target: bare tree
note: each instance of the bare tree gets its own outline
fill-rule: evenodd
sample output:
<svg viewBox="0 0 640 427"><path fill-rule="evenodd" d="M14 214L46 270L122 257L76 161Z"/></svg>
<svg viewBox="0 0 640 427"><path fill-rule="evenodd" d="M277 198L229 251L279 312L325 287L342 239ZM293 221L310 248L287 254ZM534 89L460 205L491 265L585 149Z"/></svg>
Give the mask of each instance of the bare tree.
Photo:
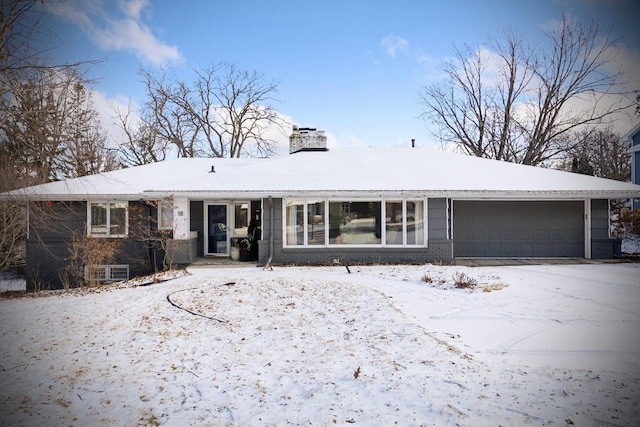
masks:
<svg viewBox="0 0 640 427"><path fill-rule="evenodd" d="M505 32L503 39L491 42L495 54L479 49L457 50L455 58L444 65L445 81L423 88L422 97L425 107L423 117L437 126L442 142L456 144L467 154L538 166L566 149L566 135L582 127L604 123L615 113L628 109L633 103L626 95L615 92L621 76L621 72L610 72L613 42L608 34L602 32L595 20L586 28L563 15L562 21L546 33L550 45L536 50L528 48L522 38L509 31Z"/></svg>
<svg viewBox="0 0 640 427"><path fill-rule="evenodd" d="M112 169L115 165L113 157L106 148L106 135L99 122L98 115L86 90L83 80L76 74L72 74L67 70L47 69L33 71L30 77L24 81L16 82L12 90L12 97L8 99L4 108L7 112L4 122L0 126L0 150L9 158L14 159L14 167L19 176L29 177L39 183L96 173Z"/></svg>
<svg viewBox="0 0 640 427"><path fill-rule="evenodd" d="M34 70L77 70L83 66L99 63L101 60L85 60L73 62L57 63L50 60L47 56L48 51L55 43L56 35L41 22L41 18L44 12L41 6L47 3L54 3L66 0L0 0L0 99L7 99L15 85L15 81L25 80ZM3 109L0 113L0 123L3 119ZM38 43L33 43L36 38Z"/></svg>
<svg viewBox="0 0 640 427"><path fill-rule="evenodd" d="M264 81L264 77L254 72L243 71L230 64L225 64L198 72L198 78L196 82L196 97L202 113L198 115L198 110L192 109L192 114L201 125L211 152L221 157L239 157L245 152L250 154L267 156L275 152L275 141L269 139L264 135L267 128L272 125L279 127L282 123L276 111L267 104L273 100L272 95L277 89L277 84ZM245 145L249 140L254 144L250 148Z"/></svg>
<svg viewBox="0 0 640 427"><path fill-rule="evenodd" d="M41 23L42 10L39 6L54 0L1 0L0 5L0 192L59 178L67 174L60 167L58 156L64 151L62 147L71 147L64 135L70 136L65 114L69 112L69 88L83 80L78 78L80 68L98 61L81 61L73 63L54 63L47 58L47 49L54 44L55 35ZM0 271L24 264L24 243L27 231L26 220L28 210L26 204L12 201L0 202L0 216L4 219L0 224ZM86 170L76 170L75 174L84 173ZM94 171L96 162L92 161Z"/></svg>
<svg viewBox="0 0 640 427"><path fill-rule="evenodd" d="M122 160L127 164L133 166L146 164L166 160L168 149L168 143L166 139L159 136L158 129L153 123L153 119L143 117L137 120L134 118L135 114L132 103L130 101L125 111L114 108L118 125L123 131L126 138L119 146L117 150Z"/></svg>
<svg viewBox="0 0 640 427"><path fill-rule="evenodd" d="M496 54L493 58L485 51L465 46L463 50L455 49L455 59L445 64L446 82L441 85L433 85L425 88L423 99L427 107L426 116L441 127L443 141L457 143L468 154L480 157L485 157L516 161L514 147L515 142L518 138L518 129L516 119L516 108L526 89L534 76L529 66L532 54L524 47L524 43L511 32L505 32L505 44L496 44ZM494 67L494 60L499 63Z"/></svg>
<svg viewBox="0 0 640 427"><path fill-rule="evenodd" d="M221 64L201 70L196 70L194 82L170 80L164 75L156 76L147 71L141 71L147 90L146 116L154 116L158 134L166 141L176 147L179 156L184 157L211 156L218 157L239 157L245 155L267 156L274 153L277 142L267 137L267 130L272 127L281 130L283 124L277 112L270 104L277 89L277 83L266 82L263 76L255 72L242 71L230 64Z"/></svg>
<svg viewBox="0 0 640 427"><path fill-rule="evenodd" d="M628 182L631 178L631 161L628 152L628 144L622 140L620 135L609 126L601 129L591 130L585 130L575 133L571 146L562 155L561 168L565 170L592 175L599 177Z"/></svg>
<svg viewBox="0 0 640 427"><path fill-rule="evenodd" d="M66 151L72 150L72 145L76 145L76 152L84 151L86 156L87 147L79 148L80 133L76 132L73 142L69 144L71 126L80 127L91 121L92 126L83 128L93 133L91 141L95 142L101 138L97 117L85 88L88 82L81 77L81 68L99 61L81 61L73 63L54 63L47 58L47 50L54 42L47 43L42 40L54 40L55 36L40 20L43 13L42 4L61 0L1 0L0 5L0 152L7 167L11 168L16 178L11 181L14 188L60 178L60 165L56 164L58 156L64 151L61 147L66 144ZM96 170L96 158L91 171L85 164L71 175L62 173L62 177L78 175ZM84 110L72 120L73 111ZM102 148L94 144L92 155ZM99 161L110 160L105 151L105 157ZM79 118L87 121L79 124ZM103 167L111 167L104 163Z"/></svg>
<svg viewBox="0 0 640 427"><path fill-rule="evenodd" d="M21 25L20 22L34 22L30 12L38 0L21 0L5 1L0 2L0 124L4 123L8 113L7 100L11 98L11 83L16 80L15 75L33 63L30 42L32 31L38 25ZM27 208L25 204L12 201L0 202L0 216L3 220L0 224L0 272L24 265L25 261L25 245ZM18 170L13 160L7 153L0 149L0 192L8 191L23 185L27 176L23 171Z"/></svg>
<svg viewBox="0 0 640 427"><path fill-rule="evenodd" d="M82 82L78 81L72 83L66 105L68 111L64 113L64 144L62 152L57 164L63 177L76 177L94 174L118 168L119 164L114 153L107 148L107 135L101 124L98 113L93 106L92 97Z"/></svg>
<svg viewBox="0 0 640 427"><path fill-rule="evenodd" d="M146 70L141 70L140 73L145 84L147 98L143 110L143 116L151 118L150 123L158 137L162 139L163 143L175 147L178 157L196 157L202 154L198 146L199 128L181 105L181 100L189 95L184 93L186 85L169 81L164 74L157 76Z"/></svg>
<svg viewBox="0 0 640 427"><path fill-rule="evenodd" d="M26 216L27 209L25 204L14 201L4 201L0 203L0 272L23 265L25 261L25 249L24 242L26 231ZM5 191L11 188L11 183L14 178L10 165L7 159L0 156L0 192Z"/></svg>

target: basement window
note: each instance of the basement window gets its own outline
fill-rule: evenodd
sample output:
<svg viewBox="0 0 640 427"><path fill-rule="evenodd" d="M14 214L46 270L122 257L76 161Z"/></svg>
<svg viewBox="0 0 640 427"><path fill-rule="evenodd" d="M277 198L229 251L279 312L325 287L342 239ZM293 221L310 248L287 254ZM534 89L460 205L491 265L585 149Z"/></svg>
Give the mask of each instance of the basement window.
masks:
<svg viewBox="0 0 640 427"><path fill-rule="evenodd" d="M85 266L85 280L89 283L103 283L129 280L129 265L92 265L90 266Z"/></svg>
<svg viewBox="0 0 640 427"><path fill-rule="evenodd" d="M124 201L118 201L116 202L89 202L87 214L88 235L94 237L125 237L128 233L128 202Z"/></svg>

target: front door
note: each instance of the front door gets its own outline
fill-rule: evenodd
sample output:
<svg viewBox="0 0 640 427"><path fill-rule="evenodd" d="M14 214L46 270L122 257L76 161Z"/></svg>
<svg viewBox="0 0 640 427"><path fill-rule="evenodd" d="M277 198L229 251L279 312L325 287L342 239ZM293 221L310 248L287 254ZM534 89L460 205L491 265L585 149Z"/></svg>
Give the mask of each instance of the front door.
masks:
<svg viewBox="0 0 640 427"><path fill-rule="evenodd" d="M208 224L206 248L207 255L229 255L229 237L227 229L228 221L228 206L225 204L207 204L206 206L207 226Z"/></svg>

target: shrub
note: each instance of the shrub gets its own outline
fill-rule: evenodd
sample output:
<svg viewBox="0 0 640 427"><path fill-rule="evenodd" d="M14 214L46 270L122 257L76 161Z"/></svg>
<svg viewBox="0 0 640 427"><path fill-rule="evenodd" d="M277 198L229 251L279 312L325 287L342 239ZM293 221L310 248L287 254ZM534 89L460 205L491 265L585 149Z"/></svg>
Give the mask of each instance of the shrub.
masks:
<svg viewBox="0 0 640 427"><path fill-rule="evenodd" d="M615 224L614 231L614 235L621 236L627 233L635 235L640 237L640 208L633 211L627 208L623 208L620 212L618 219Z"/></svg>
<svg viewBox="0 0 640 427"><path fill-rule="evenodd" d="M85 278L85 266L94 266L107 264L111 264L113 259L119 253L122 242L120 239L95 238L87 236L86 231L74 231L72 241L69 246L70 258L65 270L61 275L61 280L65 289L85 283L91 286L96 286L100 283L97 278L90 274L88 278Z"/></svg>
<svg viewBox="0 0 640 427"><path fill-rule="evenodd" d="M477 280L473 278L462 272L457 272L453 275L453 279L455 287L461 289L466 289L475 288L478 284Z"/></svg>

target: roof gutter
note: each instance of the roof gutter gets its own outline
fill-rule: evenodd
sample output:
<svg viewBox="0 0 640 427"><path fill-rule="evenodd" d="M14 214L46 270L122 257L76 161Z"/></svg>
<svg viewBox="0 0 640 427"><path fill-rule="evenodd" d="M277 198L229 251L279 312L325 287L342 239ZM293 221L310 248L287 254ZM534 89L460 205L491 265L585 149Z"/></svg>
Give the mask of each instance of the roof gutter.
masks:
<svg viewBox="0 0 640 427"><path fill-rule="evenodd" d="M421 198L425 197L436 198L457 198L492 199L496 198L531 199L577 199L594 198L623 199L640 197L640 185L637 190L454 190L374 190L277 190L250 190L242 191L232 190L226 191L222 190L210 191L191 191L181 192L177 191L151 192L144 192L145 198L162 197L169 194L195 199L219 198L224 199L244 198L293 197L316 197L339 198L370 199L374 197L382 198L399 196L408 198L412 197Z"/></svg>
<svg viewBox="0 0 640 427"><path fill-rule="evenodd" d="M159 191L155 190L134 194L49 194L14 191L0 194L0 201L47 201L122 200L155 200L176 196L194 199L216 199L291 197L315 197L361 199L382 198L392 197L419 198L494 199L526 199L530 200L577 199L627 199L640 197L640 185L637 190L454 190L405 190L397 191L385 189L381 190L250 190L243 191L227 190L177 191L173 190Z"/></svg>

